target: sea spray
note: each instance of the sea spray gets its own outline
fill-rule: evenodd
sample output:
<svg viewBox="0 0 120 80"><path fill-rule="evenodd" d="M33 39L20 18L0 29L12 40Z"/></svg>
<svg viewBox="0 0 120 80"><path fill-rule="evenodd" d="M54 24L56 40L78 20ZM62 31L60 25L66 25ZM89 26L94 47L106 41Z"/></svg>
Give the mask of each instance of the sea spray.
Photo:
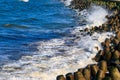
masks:
<svg viewBox="0 0 120 80"><path fill-rule="evenodd" d="M107 36L106 32L105 34L94 34L94 36L82 36L79 31L80 25L79 28L71 29L70 34L69 32L70 37L68 36L62 37L64 38L53 39L46 41L42 41L34 43L34 44L38 45L37 47L38 51L34 52L34 55L32 56L24 56L18 61L14 63L5 65L2 67L2 71L0 72L1 76L1 79L9 80L18 79L16 80L21 80L21 76L23 80L55 80L56 76L60 74L65 74L69 72L73 72L77 70L76 69L86 66L87 64L96 63L90 58L92 58L96 55L97 51L95 47L98 47L99 51L101 49L99 40L101 37L102 36L106 34L105 38ZM94 15L89 15L89 17L93 16ZM97 38L95 39L97 40L93 40L93 38ZM4 73L2 72L3 70L4 72ZM85 26L87 25L82 25ZM77 36L72 36L75 35ZM95 12L97 12L96 10ZM88 11L87 13L89 13ZM102 18L101 20L103 20ZM95 20L91 20L93 21ZM95 22L91 22L93 23Z"/></svg>
<svg viewBox="0 0 120 80"><path fill-rule="evenodd" d="M92 25L90 26L98 26L106 22L108 20L104 17L107 15L108 15L108 11L105 9L99 6L94 6L96 5L92 6L89 10L90 10L87 16L85 17L87 17L87 21L91 23Z"/></svg>
<svg viewBox="0 0 120 80"><path fill-rule="evenodd" d="M107 22L106 15L110 14L107 12L109 11L104 8L100 6L94 5L92 5L89 9L85 9L81 11L80 11L77 9L75 10L78 16L79 18L80 16L80 22L81 24L85 22L87 23L85 27L85 24L84 27L90 28L95 26L99 26L104 23Z"/></svg>
<svg viewBox="0 0 120 80"><path fill-rule="evenodd" d="M71 4L72 0L60 0L67 6L69 6Z"/></svg>

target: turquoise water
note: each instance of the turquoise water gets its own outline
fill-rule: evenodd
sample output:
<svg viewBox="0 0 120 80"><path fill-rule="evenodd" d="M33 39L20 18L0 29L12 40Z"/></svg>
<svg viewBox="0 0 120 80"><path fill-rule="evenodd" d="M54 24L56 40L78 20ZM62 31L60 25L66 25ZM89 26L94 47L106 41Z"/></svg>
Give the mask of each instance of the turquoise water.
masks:
<svg viewBox="0 0 120 80"><path fill-rule="evenodd" d="M65 7L65 5L58 0L31 0L28 2L24 2L17 0L0 0L0 40L0 62L8 62L12 60L17 60L21 58L21 56L26 55L32 55L33 52L37 50L36 47L36 45L30 45L33 44L34 42L48 40L55 38L60 38L64 36L64 35L68 33L69 29L76 25L77 18L75 16L75 12L67 7Z"/></svg>

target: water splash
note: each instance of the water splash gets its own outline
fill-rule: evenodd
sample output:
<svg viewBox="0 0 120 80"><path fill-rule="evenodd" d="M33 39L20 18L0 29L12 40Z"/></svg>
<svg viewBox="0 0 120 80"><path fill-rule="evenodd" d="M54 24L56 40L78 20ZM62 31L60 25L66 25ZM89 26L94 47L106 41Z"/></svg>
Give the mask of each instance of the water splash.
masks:
<svg viewBox="0 0 120 80"><path fill-rule="evenodd" d="M65 74L69 72L73 72L77 70L76 69L83 67L84 67L88 64L95 63L91 58L95 56L97 52L95 47L97 47L100 49L101 49L100 42L107 37L107 35L106 33L102 34L95 34L92 36L84 36L80 35L79 28L81 28L81 26L71 30L70 37L68 36L62 37L64 38L53 39L46 41L41 41L33 44L39 45L37 47L38 51L35 52L33 56L24 56L18 61L14 63L5 65L2 67L2 71L0 73L1 74L0 79L3 80L21 80L21 76L23 80L55 80L56 75ZM103 8L99 7L95 6L97 7L94 7L87 12L87 16L86 14L82 14L86 16L86 21L87 19L89 23L90 22L94 25L100 25L106 21L104 17L107 14L107 13ZM96 40L92 40L95 36ZM72 35L76 35L77 36L72 36ZM102 15L103 17L99 17ZM99 15L97 14L100 13ZM85 24L84 26L86 26ZM102 37L103 36L105 37Z"/></svg>
<svg viewBox="0 0 120 80"><path fill-rule="evenodd" d="M92 6L90 10L88 15L87 16L87 21L91 23L93 27L94 26L98 26L106 22L108 20L104 17L107 15L108 15L108 11L105 9L99 6Z"/></svg>
<svg viewBox="0 0 120 80"><path fill-rule="evenodd" d="M67 6L69 6L71 4L72 0L60 0Z"/></svg>

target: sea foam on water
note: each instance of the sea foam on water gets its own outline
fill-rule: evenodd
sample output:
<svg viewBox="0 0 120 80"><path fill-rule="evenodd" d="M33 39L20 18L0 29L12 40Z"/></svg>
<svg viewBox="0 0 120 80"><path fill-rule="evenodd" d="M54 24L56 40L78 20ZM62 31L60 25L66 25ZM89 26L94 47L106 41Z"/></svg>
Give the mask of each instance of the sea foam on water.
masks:
<svg viewBox="0 0 120 80"><path fill-rule="evenodd" d="M93 34L93 36L86 35L86 36L81 35L79 31L81 27L83 27L81 28L88 26L89 28L89 22L94 25L100 25L105 22L104 18L107 13L105 9L96 6L96 9L94 6L92 10L89 10L93 12L94 13L88 12L86 13L90 13L86 18L87 21L88 19L88 24L81 26L79 26L73 29L72 28L70 32L71 37L67 36L62 38L47 40L49 41L42 41L34 43L32 44L36 44L38 45L37 47L38 51L34 52L34 55L30 56L23 56L19 61L12 63L7 64L3 66L1 71L0 72L0 79L3 80L21 80L21 78L24 80L55 80L57 75L69 73L67 72L74 72L78 69L84 67L88 64L97 63L90 58L93 58L95 56L98 50L94 47L98 47L99 50L102 49L100 44L102 40L106 38L106 37L110 37L107 35L111 33L107 33L99 34L100 33ZM100 8L101 14L98 15L99 11ZM72 0L69 0L67 4L71 1ZM72 35L76 35L77 36L72 36ZM101 36L105 35L104 36L104 37ZM100 17L103 16L104 16L104 17ZM95 40L93 39L96 38Z"/></svg>
<svg viewBox="0 0 120 80"><path fill-rule="evenodd" d="M71 4L72 0L60 0L67 6L69 6Z"/></svg>

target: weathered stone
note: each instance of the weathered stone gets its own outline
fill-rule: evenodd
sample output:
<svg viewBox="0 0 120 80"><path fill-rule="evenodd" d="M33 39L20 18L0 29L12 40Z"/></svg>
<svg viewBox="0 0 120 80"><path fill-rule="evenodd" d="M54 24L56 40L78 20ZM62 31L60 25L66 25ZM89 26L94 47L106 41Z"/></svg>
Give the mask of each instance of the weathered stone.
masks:
<svg viewBox="0 0 120 80"><path fill-rule="evenodd" d="M108 76L103 79L104 80L111 80L113 79L109 76Z"/></svg>
<svg viewBox="0 0 120 80"><path fill-rule="evenodd" d="M86 80L91 80L91 76L90 69L85 68L83 71L83 74Z"/></svg>
<svg viewBox="0 0 120 80"><path fill-rule="evenodd" d="M120 56L120 52L116 50L112 55L112 60L118 60Z"/></svg>
<svg viewBox="0 0 120 80"><path fill-rule="evenodd" d="M72 73L68 73L67 75L66 73L66 80L74 80L74 75Z"/></svg>
<svg viewBox="0 0 120 80"><path fill-rule="evenodd" d="M119 44L119 40L114 38L112 42L114 43L112 44L118 45Z"/></svg>
<svg viewBox="0 0 120 80"><path fill-rule="evenodd" d="M104 60L103 60L99 63L99 68L103 71L104 71L105 74L107 71L107 62Z"/></svg>
<svg viewBox="0 0 120 80"><path fill-rule="evenodd" d="M86 69L90 69L91 67L91 65L89 63L86 67Z"/></svg>
<svg viewBox="0 0 120 80"><path fill-rule="evenodd" d="M103 51L101 49L93 59L94 60L97 62L100 61L103 56Z"/></svg>
<svg viewBox="0 0 120 80"><path fill-rule="evenodd" d="M120 53L120 41L117 46L117 49Z"/></svg>
<svg viewBox="0 0 120 80"><path fill-rule="evenodd" d="M81 72L78 71L74 73L74 80L85 80L85 78Z"/></svg>
<svg viewBox="0 0 120 80"><path fill-rule="evenodd" d="M103 80L105 78L105 74L104 71L100 70L97 72L97 75L95 80Z"/></svg>
<svg viewBox="0 0 120 80"><path fill-rule="evenodd" d="M96 75L99 69L97 65L95 64L91 66L91 73L94 78L95 78Z"/></svg>
<svg viewBox="0 0 120 80"><path fill-rule="evenodd" d="M111 43L110 39L106 38L105 42L105 46L108 47L110 46L110 41Z"/></svg>
<svg viewBox="0 0 120 80"><path fill-rule="evenodd" d="M116 38L120 41L120 32L119 30L116 34Z"/></svg>
<svg viewBox="0 0 120 80"><path fill-rule="evenodd" d="M80 72L83 72L83 68L81 68L77 70Z"/></svg>
<svg viewBox="0 0 120 80"><path fill-rule="evenodd" d="M111 63L115 65L119 65L120 64L120 60L118 59L116 60L112 60Z"/></svg>
<svg viewBox="0 0 120 80"><path fill-rule="evenodd" d="M110 46L110 51L112 54L115 50L114 46Z"/></svg>
<svg viewBox="0 0 120 80"><path fill-rule="evenodd" d="M120 73L120 64L115 66L118 68L118 69Z"/></svg>
<svg viewBox="0 0 120 80"><path fill-rule="evenodd" d="M104 54L106 54L110 52L110 47L105 47L104 52Z"/></svg>
<svg viewBox="0 0 120 80"><path fill-rule="evenodd" d="M87 32L90 30L87 28L85 28L84 31Z"/></svg>
<svg viewBox="0 0 120 80"><path fill-rule="evenodd" d="M58 77L57 75L57 80L66 80L64 76L63 75L59 75Z"/></svg>
<svg viewBox="0 0 120 80"><path fill-rule="evenodd" d="M112 78L112 80L120 80L120 73L118 69L116 68L118 67L111 67L110 70L110 74Z"/></svg>
<svg viewBox="0 0 120 80"><path fill-rule="evenodd" d="M111 60L112 54L113 53L109 52L105 54L104 55L104 60L106 60L108 62Z"/></svg>

